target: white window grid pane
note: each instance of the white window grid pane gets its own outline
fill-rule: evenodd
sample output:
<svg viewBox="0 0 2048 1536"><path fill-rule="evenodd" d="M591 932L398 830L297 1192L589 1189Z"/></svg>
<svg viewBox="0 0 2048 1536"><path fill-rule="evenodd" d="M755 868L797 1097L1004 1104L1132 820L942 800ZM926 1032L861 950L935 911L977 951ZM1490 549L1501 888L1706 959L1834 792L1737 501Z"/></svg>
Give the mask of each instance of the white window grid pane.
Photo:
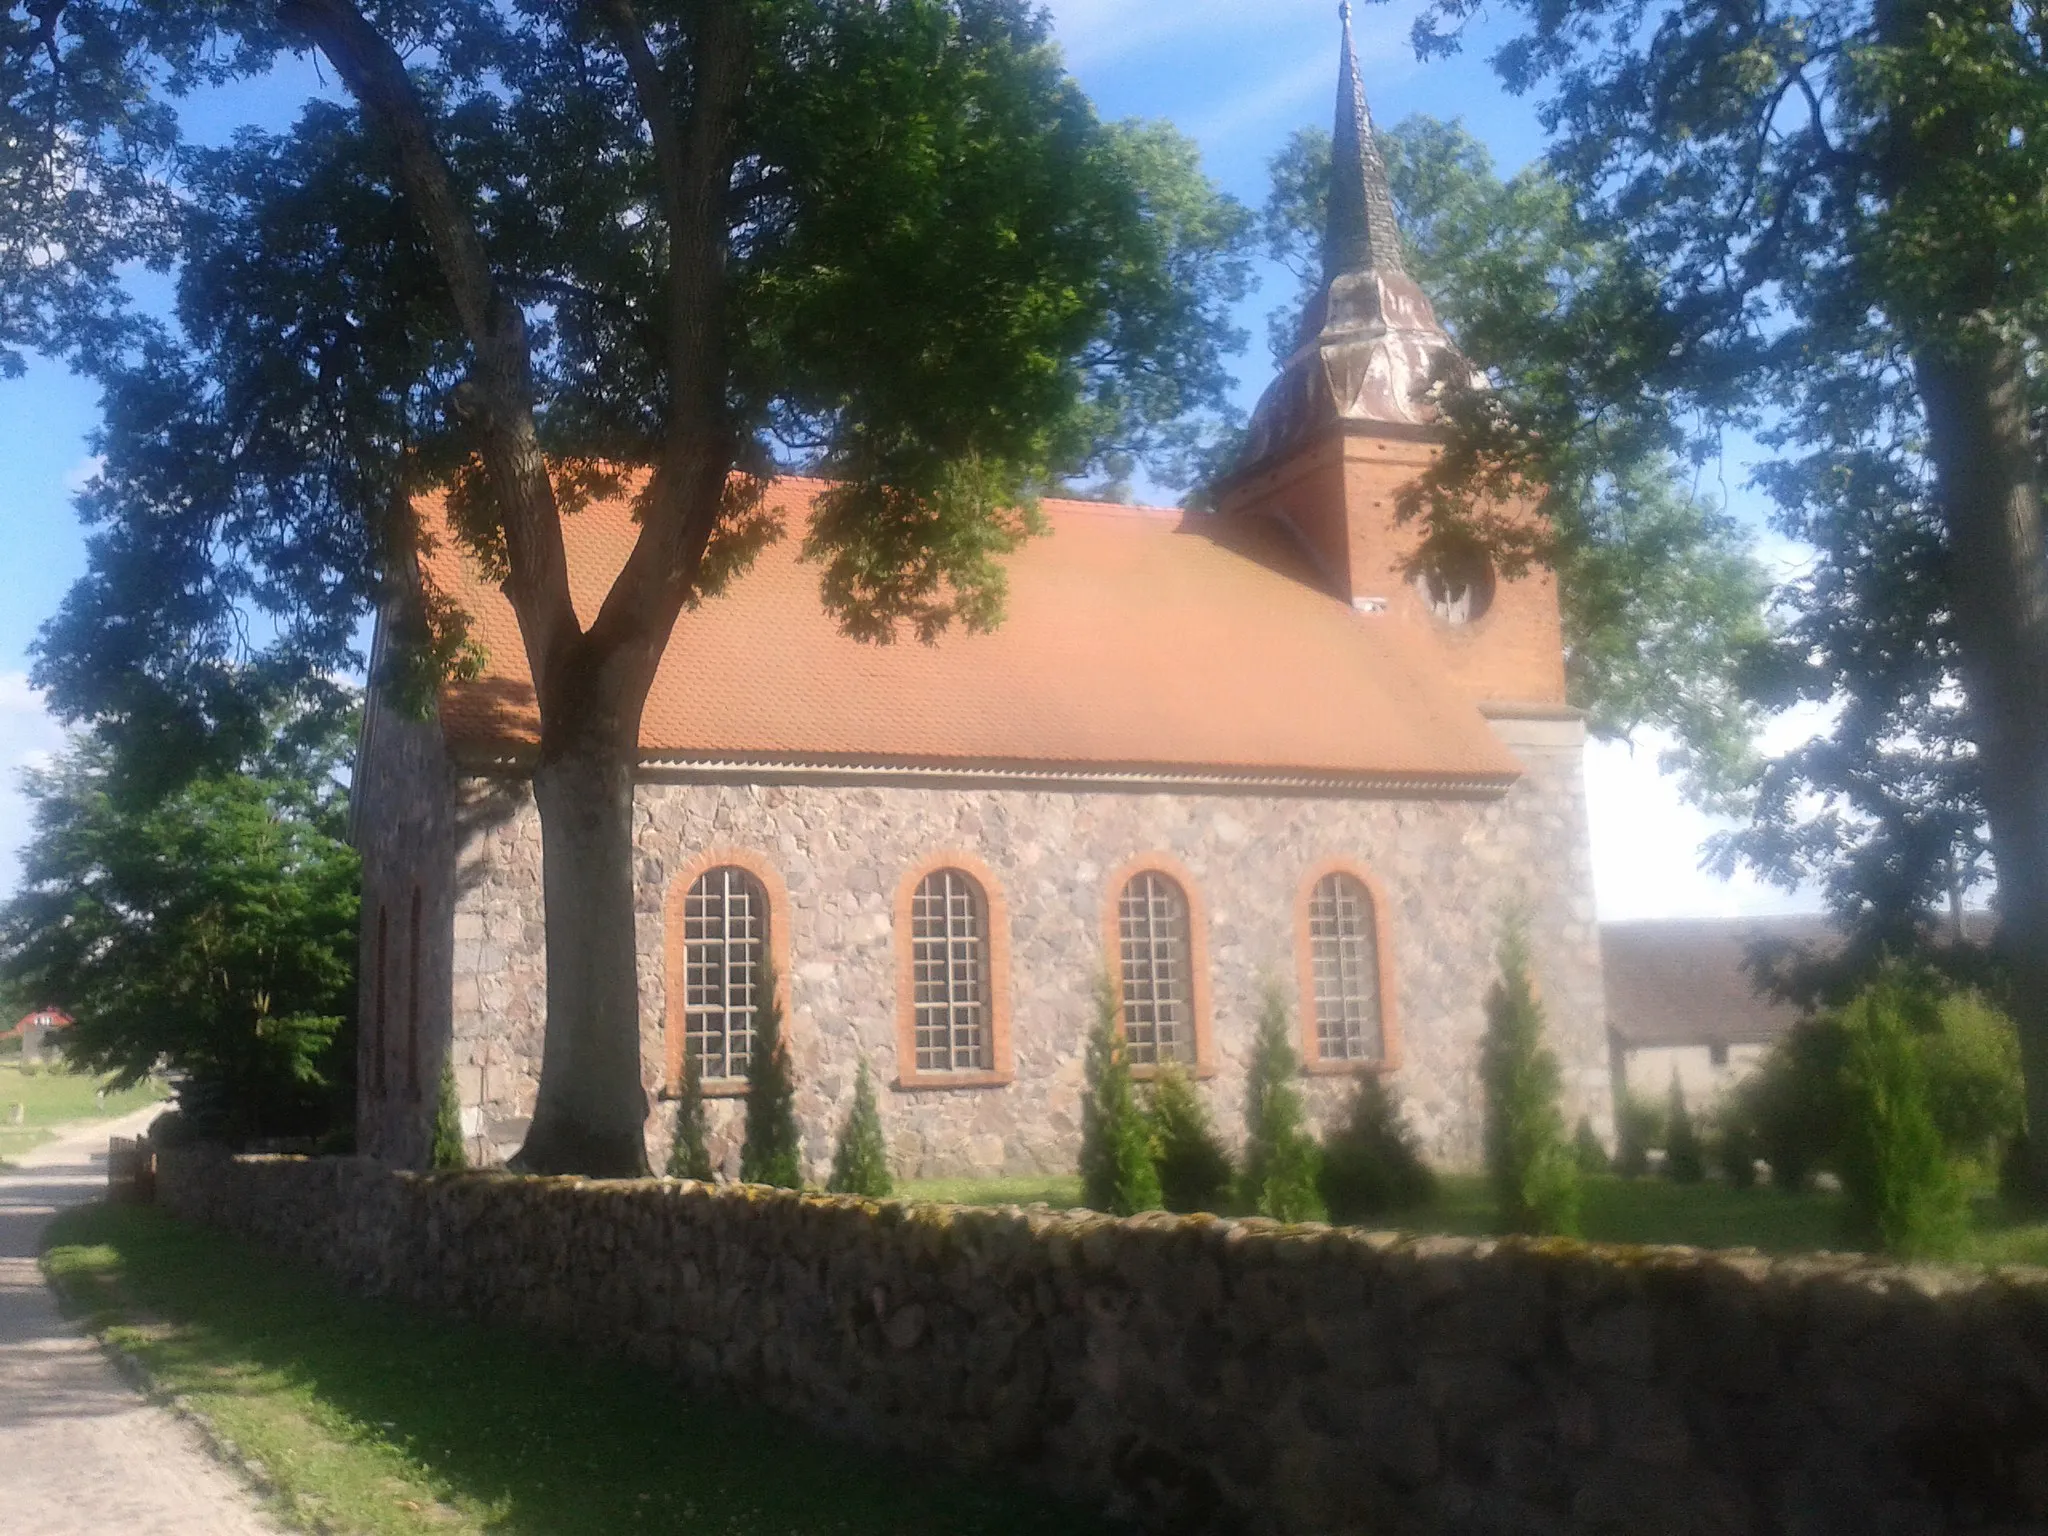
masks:
<svg viewBox="0 0 2048 1536"><path fill-rule="evenodd" d="M758 978L764 952L767 913L765 895L750 875L735 867L719 867L700 876L686 895L684 960L685 1048L695 1055L704 1080L739 1079L747 1074L754 1037Z"/></svg>
<svg viewBox="0 0 2048 1536"><path fill-rule="evenodd" d="M938 870L922 879L913 897L912 924L913 997L916 1068L919 1072L981 1071L990 1069L986 1023L987 936L984 904L978 887L967 875L955 870Z"/></svg>
<svg viewBox="0 0 2048 1536"><path fill-rule="evenodd" d="M1309 902L1309 933L1313 994L1319 1056L1325 1061L1368 1061L1380 1059L1383 1053L1376 930L1370 895L1359 879L1334 872L1318 880Z"/></svg>
<svg viewBox="0 0 2048 1536"><path fill-rule="evenodd" d="M1193 1064L1195 1055L1189 1003L1190 981L1189 913L1185 894L1171 878L1150 871L1137 874L1127 883L1119 898L1119 940L1124 1029L1128 1054L1134 1064L1153 1065L1170 1059Z"/></svg>

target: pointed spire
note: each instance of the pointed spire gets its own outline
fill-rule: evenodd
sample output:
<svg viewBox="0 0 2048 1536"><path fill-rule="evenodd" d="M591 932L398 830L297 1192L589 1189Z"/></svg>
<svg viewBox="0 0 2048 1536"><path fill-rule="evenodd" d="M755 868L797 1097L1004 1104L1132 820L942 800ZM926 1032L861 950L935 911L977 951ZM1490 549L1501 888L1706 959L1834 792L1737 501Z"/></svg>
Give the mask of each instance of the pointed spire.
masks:
<svg viewBox="0 0 2048 1536"><path fill-rule="evenodd" d="M1333 143L1325 245L1325 278L1375 269L1388 274L1405 274L1405 263L1386 168L1375 137L1359 69L1353 33L1350 0L1343 0L1339 8L1344 35Z"/></svg>

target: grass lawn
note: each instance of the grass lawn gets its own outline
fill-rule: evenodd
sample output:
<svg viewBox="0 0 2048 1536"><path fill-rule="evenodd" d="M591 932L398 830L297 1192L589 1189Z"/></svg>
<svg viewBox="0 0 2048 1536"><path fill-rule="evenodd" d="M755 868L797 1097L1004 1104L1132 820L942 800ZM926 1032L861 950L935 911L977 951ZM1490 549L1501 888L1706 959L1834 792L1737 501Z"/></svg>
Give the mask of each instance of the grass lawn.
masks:
<svg viewBox="0 0 2048 1536"><path fill-rule="evenodd" d="M530 1536L666 1532L729 1536L1038 1533L1084 1536L1107 1528L1033 1492L952 1476L834 1445L778 1417L692 1396L652 1371L580 1358L502 1331L466 1326L340 1292L324 1278L148 1208L92 1205L63 1214L53 1226L45 1265L63 1296L265 1472L277 1513L297 1527L345 1536L467 1532Z"/></svg>
<svg viewBox="0 0 2048 1536"><path fill-rule="evenodd" d="M1687 1186L1652 1177L1633 1181L1605 1175L1585 1180L1582 1213L1583 1236L1592 1241L1627 1244L1681 1244L1704 1247L1749 1247L1771 1254L1844 1248L1841 1197L1819 1192L1789 1194L1765 1187L1745 1191L1710 1182ZM1960 1257L1978 1263L2048 1265L2048 1223L2037 1214L2017 1214L1987 1198L1975 1206L1973 1230ZM898 1193L907 1198L982 1205L1044 1203L1063 1208L1080 1204L1079 1179L1070 1177L917 1181L901 1185ZM1390 1229L1477 1236L1495 1233L1493 1203L1481 1174L1440 1175L1439 1197L1431 1207L1373 1223Z"/></svg>
<svg viewBox="0 0 2048 1536"><path fill-rule="evenodd" d="M49 1138L52 1127L65 1122L118 1116L166 1098L168 1090L162 1083L150 1079L119 1093L107 1092L102 1100L95 1098L104 1080L47 1063L25 1075L17 1058L0 1064L0 1162ZM13 1126L11 1108L15 1103L24 1106L23 1125Z"/></svg>

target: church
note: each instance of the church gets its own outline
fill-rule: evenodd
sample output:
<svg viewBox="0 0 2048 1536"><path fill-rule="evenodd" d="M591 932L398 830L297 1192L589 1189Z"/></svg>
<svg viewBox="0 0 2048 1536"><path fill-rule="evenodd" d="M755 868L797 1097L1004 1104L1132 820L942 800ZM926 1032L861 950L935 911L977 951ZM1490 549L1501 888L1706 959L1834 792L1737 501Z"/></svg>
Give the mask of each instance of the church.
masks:
<svg viewBox="0 0 2048 1536"><path fill-rule="evenodd" d="M809 1176L822 1181L862 1061L873 1074L897 1177L1071 1172L1078 1158L1085 1039L1106 974L1139 1077L1177 1061L1192 1075L1226 1138L1242 1137L1245 1072L1262 999L1277 989L1293 1019L1305 1098L1322 1126L1342 1116L1362 1073L1383 1075L1432 1159L1476 1163L1480 1148L1479 1045L1503 920L1523 914L1571 1116L1611 1126L1610 1073L1583 786L1584 721L1566 702L1557 591L1547 571L1506 579L1476 547L1427 550L1395 514L1400 491L1439 451L1429 387L1458 357L1406 264L1346 22L1323 283L1292 354L1258 405L1243 453L1206 513L1048 499L1046 532L1010 558L1008 618L994 632L875 647L840 633L796 551L820 482L785 477L769 490L786 534L725 592L682 615L644 713L635 804L636 934L649 1159L661 1167L687 1050L700 1064L717 1160L736 1172L739 1120L764 964L779 978ZM539 721L511 606L453 539L441 539L421 573L466 611L486 658L481 677L445 684L425 722L370 701L358 758L356 838L364 860L358 1140L365 1155L423 1165L443 1062L452 1066L473 1163L499 1164L519 1148L535 1101L545 1010L540 830L529 781ZM636 535L624 497L564 520L572 586L588 623Z"/></svg>

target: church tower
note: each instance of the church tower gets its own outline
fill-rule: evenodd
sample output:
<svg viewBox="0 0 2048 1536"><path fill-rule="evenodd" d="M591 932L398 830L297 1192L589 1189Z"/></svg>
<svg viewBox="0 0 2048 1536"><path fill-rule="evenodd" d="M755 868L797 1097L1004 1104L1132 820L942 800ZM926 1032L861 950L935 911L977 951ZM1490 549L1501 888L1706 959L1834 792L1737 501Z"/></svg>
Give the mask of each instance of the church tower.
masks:
<svg viewBox="0 0 2048 1536"><path fill-rule="evenodd" d="M1468 369L1408 270L1388 179L1365 98L1346 2L1329 188L1323 286L1304 313L1295 348L1257 406L1240 461L1219 488L1218 509L1225 516L1271 518L1290 528L1332 590L1360 611L1402 626L1443 663L1455 685L1490 716L1508 718L1564 714L1563 654L1555 582L1548 570L1535 569L1512 581L1498 577L1484 551L1474 547L1423 548L1423 530L1396 517L1399 494L1439 454L1443 431L1430 394L1437 381Z"/></svg>

